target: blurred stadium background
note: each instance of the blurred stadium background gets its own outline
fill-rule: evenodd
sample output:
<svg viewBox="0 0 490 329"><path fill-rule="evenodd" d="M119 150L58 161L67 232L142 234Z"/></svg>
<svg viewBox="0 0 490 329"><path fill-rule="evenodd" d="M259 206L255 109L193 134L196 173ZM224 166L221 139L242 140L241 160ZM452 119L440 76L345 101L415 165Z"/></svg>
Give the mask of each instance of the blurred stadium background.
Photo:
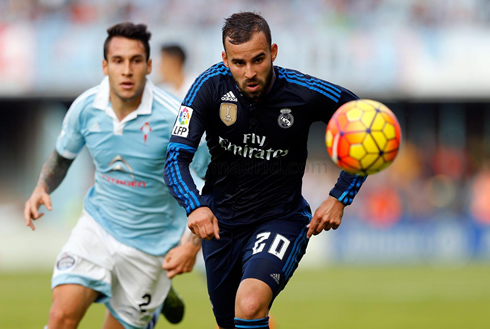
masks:
<svg viewBox="0 0 490 329"><path fill-rule="evenodd" d="M158 83L159 48L162 43L179 42L188 53L187 72L195 76L221 59L221 28L224 18L234 12L251 10L261 13L271 25L273 41L280 46L276 65L296 69L347 87L361 97L379 100L395 111L402 126L404 141L398 158L389 169L368 179L352 206L347 208L341 228L314 238L295 278L274 307L279 328L490 328L490 182L490 2L486 0L225 0L0 0L0 237L0 328L40 328L45 324L50 301L49 274L56 255L78 218L86 190L92 183L93 166L87 152L81 153L61 187L52 195L54 210L37 223L35 233L25 227L22 213L24 204L36 182L41 165L54 147L67 108L76 96L102 79L102 47L107 27L122 21L145 22L153 34L151 42L154 67L151 79ZM304 194L314 209L326 197L338 174L324 147L324 124L314 124L310 136L310 156L304 180ZM191 305L186 321L179 328L212 328L213 324L203 280L196 273L179 279L175 282ZM100 327L103 309L96 307L82 327L89 328ZM191 320L202 316L210 326Z"/></svg>

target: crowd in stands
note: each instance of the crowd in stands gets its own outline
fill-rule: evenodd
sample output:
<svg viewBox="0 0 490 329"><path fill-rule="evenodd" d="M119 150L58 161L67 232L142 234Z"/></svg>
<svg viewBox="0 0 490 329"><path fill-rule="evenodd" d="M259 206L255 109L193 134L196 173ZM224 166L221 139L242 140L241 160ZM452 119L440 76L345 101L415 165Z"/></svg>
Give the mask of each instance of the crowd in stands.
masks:
<svg viewBox="0 0 490 329"><path fill-rule="evenodd" d="M400 25L412 25L420 27L439 27L473 25L490 25L490 3L485 0L360 0L242 0L227 1L211 0L109 0L105 1L91 0L2 0L0 4L0 21L9 22L21 20L36 21L61 20L74 24L103 24L114 21L130 21L135 18L144 19L150 25L169 25L174 26L193 25L198 27L221 26L223 18L233 11L257 10L273 24L306 26L323 25L341 25L347 27L365 27L379 24Z"/></svg>

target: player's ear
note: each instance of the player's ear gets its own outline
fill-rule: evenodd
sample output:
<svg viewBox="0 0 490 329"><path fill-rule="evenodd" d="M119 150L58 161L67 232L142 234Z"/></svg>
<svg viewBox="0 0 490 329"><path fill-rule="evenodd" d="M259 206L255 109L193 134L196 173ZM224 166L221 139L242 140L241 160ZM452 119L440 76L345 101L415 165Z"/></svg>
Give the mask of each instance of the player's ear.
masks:
<svg viewBox="0 0 490 329"><path fill-rule="evenodd" d="M104 75L108 75L108 64L107 60L104 59L102 62L102 66Z"/></svg>
<svg viewBox="0 0 490 329"><path fill-rule="evenodd" d="M226 51L223 51L222 53L222 57L224 65L228 68L229 68L228 61L226 53Z"/></svg>
<svg viewBox="0 0 490 329"><path fill-rule="evenodd" d="M277 56L278 51L278 47L275 43L271 45L271 53L272 61L274 62Z"/></svg>
<svg viewBox="0 0 490 329"><path fill-rule="evenodd" d="M151 73L152 69L152 59L148 59L147 64L147 75L149 75Z"/></svg>

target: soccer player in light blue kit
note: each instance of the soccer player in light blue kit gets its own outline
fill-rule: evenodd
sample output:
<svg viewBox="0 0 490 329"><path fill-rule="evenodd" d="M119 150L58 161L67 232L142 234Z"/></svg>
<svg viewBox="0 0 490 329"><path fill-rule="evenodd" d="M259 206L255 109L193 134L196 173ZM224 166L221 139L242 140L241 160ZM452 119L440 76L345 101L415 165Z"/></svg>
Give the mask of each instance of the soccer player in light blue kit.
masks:
<svg viewBox="0 0 490 329"><path fill-rule="evenodd" d="M94 186L87 193L82 214L70 237L57 258L52 279L53 301L49 315L48 329L76 328L92 302L105 303L108 309L103 328L151 328L152 313L158 314L171 287L171 281L161 267L165 256L173 249L165 267L172 272L170 276L191 270L201 243L193 237L177 248L186 225L185 213L168 191L163 179L164 162L171 132L180 103L178 99L156 87L146 77L152 70L149 45L150 33L143 24L122 23L109 28L104 47L103 71L107 77L97 86L84 92L74 101L66 115L55 149L44 164L38 183L25 207L25 223L34 230L33 221L44 215L37 210L42 204L49 210L53 209L49 194L57 188L65 176L73 160L86 144L92 156L96 167ZM207 148L204 144L202 161L193 162L198 173L207 163Z"/></svg>

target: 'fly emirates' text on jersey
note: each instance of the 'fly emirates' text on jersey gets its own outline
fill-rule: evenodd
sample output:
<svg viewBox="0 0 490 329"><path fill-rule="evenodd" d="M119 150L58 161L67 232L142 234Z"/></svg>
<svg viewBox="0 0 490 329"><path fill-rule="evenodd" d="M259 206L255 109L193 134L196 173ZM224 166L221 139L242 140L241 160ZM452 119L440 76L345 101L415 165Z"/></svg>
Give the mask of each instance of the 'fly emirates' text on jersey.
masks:
<svg viewBox="0 0 490 329"><path fill-rule="evenodd" d="M336 109L345 103L359 98L347 89L296 71L275 66L275 76L271 89L260 101L254 102L241 94L229 70L222 62L210 68L198 77L188 92L181 106L170 140L165 167L165 181L172 193L189 214L198 207L207 206L211 208L221 224L230 226L243 225L279 217L285 218L292 214L305 211L306 202L301 194L303 177L307 156L307 143L309 128L314 121L322 121L327 123ZM206 182L201 196L196 190L189 174L188 166L204 132L211 155L211 161L206 174ZM329 194L347 205L351 203L366 178L341 172L338 181Z"/></svg>

